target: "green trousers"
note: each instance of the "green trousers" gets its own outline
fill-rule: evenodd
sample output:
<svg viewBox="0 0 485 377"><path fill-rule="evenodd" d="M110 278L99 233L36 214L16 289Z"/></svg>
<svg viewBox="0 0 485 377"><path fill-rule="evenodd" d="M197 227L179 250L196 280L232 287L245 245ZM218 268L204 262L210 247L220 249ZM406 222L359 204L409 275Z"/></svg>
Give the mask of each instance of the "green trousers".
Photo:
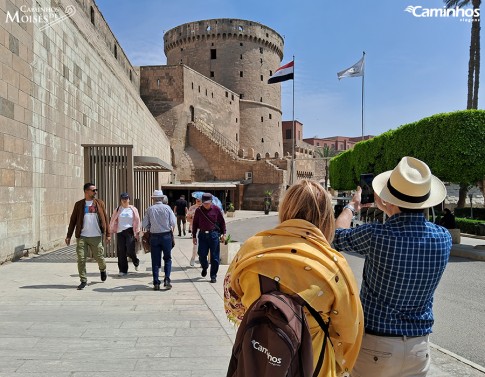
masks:
<svg viewBox="0 0 485 377"><path fill-rule="evenodd" d="M102 241L102 236L96 237L82 237L82 236L76 240L77 244L76 249L78 269L79 275L81 282L87 282L86 263L88 248L90 248L94 257L98 264L100 271L106 271L106 265L104 257L104 249Z"/></svg>

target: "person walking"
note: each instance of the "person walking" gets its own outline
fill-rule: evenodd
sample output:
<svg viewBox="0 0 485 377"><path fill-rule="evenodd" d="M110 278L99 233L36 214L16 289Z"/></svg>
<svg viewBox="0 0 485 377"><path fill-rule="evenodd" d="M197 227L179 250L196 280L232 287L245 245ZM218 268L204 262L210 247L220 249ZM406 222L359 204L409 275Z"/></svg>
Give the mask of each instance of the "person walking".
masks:
<svg viewBox="0 0 485 377"><path fill-rule="evenodd" d="M97 190L96 185L89 183L85 183L83 187L85 198L75 203L73 211L71 215L67 233L65 240L66 245L69 247L72 235L75 230L76 244L76 248L78 271L81 282L77 288L79 290L86 288L87 282L86 261L88 248L92 251L93 255L97 262L100 272L101 281L105 281L107 277L106 265L104 257L103 235L106 239L106 243L110 243L110 233L108 219L104 202L96 198Z"/></svg>
<svg viewBox="0 0 485 377"><path fill-rule="evenodd" d="M202 203L201 199L197 198L195 198L195 204L192 205L188 210L186 218L189 223L189 233L192 233L192 225L193 219L196 209L200 207ZM194 267L195 263L195 259L197 256L197 245L193 243L192 255L190 261L190 266Z"/></svg>
<svg viewBox="0 0 485 377"><path fill-rule="evenodd" d="M281 291L290 295L297 294L320 314L325 323L329 323L329 332L330 340L325 343L323 364L318 373L318 377L348 376L357 358L363 333L363 311L357 294L358 288L354 275L344 256L331 247L335 229L335 222L330 195L316 182L304 179L291 186L286 192L279 209L280 224L273 229L261 232L245 241L229 266L224 282L224 303L226 314L229 320L237 324L241 322L247 310L261 295L261 275L277 282ZM310 332L313 352L313 370L317 367L325 337L324 330L306 307L304 311ZM270 351L271 342L264 338L266 344L260 344ZM243 370L254 371L254 366L244 365ZM261 375L268 375L269 366Z"/></svg>
<svg viewBox="0 0 485 377"><path fill-rule="evenodd" d="M184 195L181 195L179 199L176 202L174 208L174 213L176 214L177 218L178 236L181 237L181 231L182 229L184 237L186 234L186 217L188 209L188 204L186 200ZM181 230L181 223L183 225Z"/></svg>
<svg viewBox="0 0 485 377"><path fill-rule="evenodd" d="M126 276L128 273L128 262L127 257L130 257L132 261L136 271L138 271L138 267L140 262L136 254L136 242L139 238L140 226L140 217L137 208L130 204L130 197L128 193L125 192L120 195L120 204L114 211L111 217L110 226L110 230L111 234L116 234L116 241L118 262L119 276Z"/></svg>
<svg viewBox="0 0 485 377"><path fill-rule="evenodd" d="M164 196L162 190L154 190L152 197L154 204L147 209L142 222L142 226L145 230L150 232L150 241L153 283L153 290L160 290L159 270L161 266L162 252L164 263L164 286L168 289L172 289L171 279L170 279L172 260L171 256L173 231L176 223L175 215L170 207L162 202Z"/></svg>
<svg viewBox="0 0 485 377"><path fill-rule="evenodd" d="M372 183L375 205L389 216L385 223L367 223L351 229L350 224L354 213L361 208L361 190L359 186L349 204L345 206L336 221L337 228L333 246L340 251L355 252L365 257L361 290L360 295L364 311L365 331L360 353L351 377L387 377L426 376L430 365L429 337L434 322L433 313L433 296L447 264L452 243L450 234L446 229L426 220L424 210L442 202L446 196L446 188L438 178L432 175L426 163L415 158L405 156L392 171L387 171L376 176Z"/></svg>
<svg viewBox="0 0 485 377"><path fill-rule="evenodd" d="M216 206L212 204L213 196L209 193L204 193L201 198L202 204L195 212L192 227L192 232L193 244L198 246L199 261L202 267L201 276L204 277L207 275L208 264L208 255L210 250L210 283L216 283L220 260L220 243L225 241L226 226L222 211Z"/></svg>

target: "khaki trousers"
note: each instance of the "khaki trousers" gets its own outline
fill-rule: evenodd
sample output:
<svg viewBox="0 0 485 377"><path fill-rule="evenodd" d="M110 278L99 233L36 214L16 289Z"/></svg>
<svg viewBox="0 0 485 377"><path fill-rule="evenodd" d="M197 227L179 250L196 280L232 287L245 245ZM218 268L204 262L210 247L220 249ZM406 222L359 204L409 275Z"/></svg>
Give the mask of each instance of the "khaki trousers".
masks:
<svg viewBox="0 0 485 377"><path fill-rule="evenodd" d="M99 267L100 271L106 271L106 265L104 257L104 249L102 241L102 236L96 237L81 237L76 240L76 249L78 269L79 275L81 282L87 282L86 264L87 252L89 247L92 251L93 255L97 262Z"/></svg>
<svg viewBox="0 0 485 377"><path fill-rule="evenodd" d="M363 340L358 358L351 375L353 377L425 377L430 367L430 361L429 336L415 337L386 337L364 334Z"/></svg>

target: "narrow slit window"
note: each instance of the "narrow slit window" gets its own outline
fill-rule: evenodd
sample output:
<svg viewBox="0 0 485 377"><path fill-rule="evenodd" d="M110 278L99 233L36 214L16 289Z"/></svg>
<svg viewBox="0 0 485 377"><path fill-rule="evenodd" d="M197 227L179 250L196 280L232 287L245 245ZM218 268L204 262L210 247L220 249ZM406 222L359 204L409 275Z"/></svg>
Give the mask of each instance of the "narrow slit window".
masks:
<svg viewBox="0 0 485 377"><path fill-rule="evenodd" d="M217 56L216 49L211 49L210 52L211 59L213 60L217 59Z"/></svg>

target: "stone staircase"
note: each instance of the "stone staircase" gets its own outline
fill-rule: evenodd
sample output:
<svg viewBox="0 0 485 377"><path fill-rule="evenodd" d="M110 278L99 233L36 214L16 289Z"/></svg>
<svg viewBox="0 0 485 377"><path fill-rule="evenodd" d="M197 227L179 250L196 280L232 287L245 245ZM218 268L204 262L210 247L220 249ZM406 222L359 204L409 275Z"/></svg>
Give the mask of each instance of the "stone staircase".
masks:
<svg viewBox="0 0 485 377"><path fill-rule="evenodd" d="M201 181L210 181L214 179L214 174L207 161L196 149L191 146L187 146L184 151L184 156L187 160L191 162L190 166L192 170L192 180Z"/></svg>
<svg viewBox="0 0 485 377"><path fill-rule="evenodd" d="M212 141L219 146L224 149L229 153L236 157L238 152L239 146L235 143L230 140L226 137L220 132L212 126L197 118L194 122L188 123L194 127L206 136Z"/></svg>

